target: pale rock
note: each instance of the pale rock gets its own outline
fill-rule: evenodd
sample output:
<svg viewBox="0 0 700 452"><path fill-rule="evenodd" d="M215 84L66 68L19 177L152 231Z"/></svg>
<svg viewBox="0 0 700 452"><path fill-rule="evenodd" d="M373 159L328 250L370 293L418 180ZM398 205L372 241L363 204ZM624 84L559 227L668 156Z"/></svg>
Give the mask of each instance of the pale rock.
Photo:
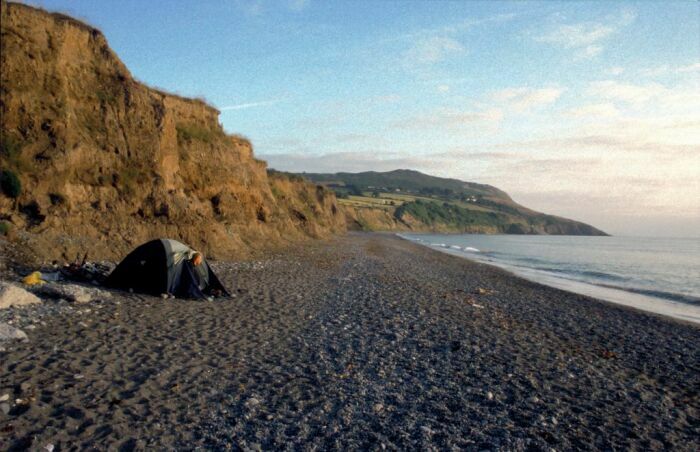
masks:
<svg viewBox="0 0 700 452"><path fill-rule="evenodd" d="M261 403L257 398L253 397L251 397L251 398L247 400L246 405L247 408L251 409L257 407Z"/></svg>
<svg viewBox="0 0 700 452"><path fill-rule="evenodd" d="M102 299L111 298L111 293L95 288L81 286L73 284L55 284L47 283L37 288L36 292L51 297L65 299L72 302L81 303L85 303L90 302L96 299Z"/></svg>
<svg viewBox="0 0 700 452"><path fill-rule="evenodd" d="M12 306L20 306L41 303L41 300L35 295L19 286L10 283L0 282L0 310Z"/></svg>
<svg viewBox="0 0 700 452"><path fill-rule="evenodd" d="M27 335L23 331L5 323L0 323L0 341L11 340L28 340Z"/></svg>

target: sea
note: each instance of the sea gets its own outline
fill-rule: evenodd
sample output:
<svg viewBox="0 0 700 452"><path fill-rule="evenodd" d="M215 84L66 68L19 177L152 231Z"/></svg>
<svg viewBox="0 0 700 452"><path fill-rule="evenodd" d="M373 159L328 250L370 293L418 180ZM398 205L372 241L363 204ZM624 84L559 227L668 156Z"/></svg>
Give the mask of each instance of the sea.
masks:
<svg viewBox="0 0 700 452"><path fill-rule="evenodd" d="M428 234L398 234L403 238L440 251L502 268L528 280L576 293L695 323L700 323L700 238L618 237L503 235L462 234L458 235Z"/></svg>

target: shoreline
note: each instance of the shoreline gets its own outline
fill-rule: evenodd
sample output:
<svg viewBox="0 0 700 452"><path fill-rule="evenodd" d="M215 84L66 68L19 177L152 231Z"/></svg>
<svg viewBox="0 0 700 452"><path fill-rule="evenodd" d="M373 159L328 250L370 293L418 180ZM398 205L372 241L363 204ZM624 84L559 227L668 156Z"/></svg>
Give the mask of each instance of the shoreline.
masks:
<svg viewBox="0 0 700 452"><path fill-rule="evenodd" d="M624 306L641 312L650 313L693 325L700 326L700 306L669 299L654 296L614 287L609 287L548 274L539 270L515 266L479 258L470 253L444 246L440 246L425 242L419 242L396 232L397 237L427 248L473 262L501 269L513 276L535 283L565 291L572 294L586 296L607 303L611 303L617 306Z"/></svg>
<svg viewBox="0 0 700 452"><path fill-rule="evenodd" d="M113 291L111 298L83 305L45 301L44 305L0 311L0 323L10 319L29 334L29 342L3 342L0 354L0 397L8 394L10 411L0 414L0 448L102 448L127 450L156 448L327 449L538 449L625 448L693 450L698 416L700 341L696 326L533 283L494 267L440 253L391 235L352 233L326 241L303 244L256 261L211 263L233 298L210 302L171 300Z"/></svg>

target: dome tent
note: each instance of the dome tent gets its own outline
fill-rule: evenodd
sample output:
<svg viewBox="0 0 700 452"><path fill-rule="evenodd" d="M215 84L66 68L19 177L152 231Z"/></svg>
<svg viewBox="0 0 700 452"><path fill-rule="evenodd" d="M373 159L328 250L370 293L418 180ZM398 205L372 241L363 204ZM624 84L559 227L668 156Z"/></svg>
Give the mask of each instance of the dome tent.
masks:
<svg viewBox="0 0 700 452"><path fill-rule="evenodd" d="M205 298L212 295L230 295L225 289L204 259L196 267L190 259L197 253L183 243L169 239L156 239L141 245L128 254L111 273L104 284L109 287L154 295L159 295L165 293L184 298Z"/></svg>

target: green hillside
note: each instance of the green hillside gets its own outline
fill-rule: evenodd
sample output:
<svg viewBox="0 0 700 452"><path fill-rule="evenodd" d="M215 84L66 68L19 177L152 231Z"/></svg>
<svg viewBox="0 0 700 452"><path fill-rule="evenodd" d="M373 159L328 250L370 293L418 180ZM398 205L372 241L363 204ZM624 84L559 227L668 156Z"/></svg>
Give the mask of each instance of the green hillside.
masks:
<svg viewBox="0 0 700 452"><path fill-rule="evenodd" d="M572 235L606 235L605 233L587 224L534 211L516 203L504 192L492 186L432 176L411 170L396 170L387 172L337 173L333 174L301 173L303 177L334 190L341 205L346 207L361 229L380 230L392 229L455 232ZM368 211L381 211L384 217L392 220L373 225L361 219L368 217Z"/></svg>

